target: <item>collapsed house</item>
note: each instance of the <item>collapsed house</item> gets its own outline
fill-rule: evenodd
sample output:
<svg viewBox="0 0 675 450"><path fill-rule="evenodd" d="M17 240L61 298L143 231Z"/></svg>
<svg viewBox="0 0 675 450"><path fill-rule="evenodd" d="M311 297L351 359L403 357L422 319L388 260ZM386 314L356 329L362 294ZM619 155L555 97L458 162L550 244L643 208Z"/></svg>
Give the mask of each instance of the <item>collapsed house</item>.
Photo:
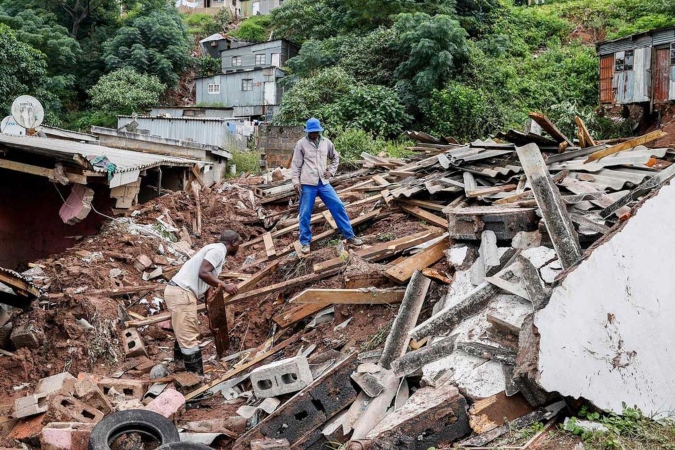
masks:
<svg viewBox="0 0 675 450"><path fill-rule="evenodd" d="M339 232L320 201L311 220L315 231L310 255L301 255L297 242L297 205L292 186L281 170L264 177L250 177L165 195L109 224L104 233L53 258L37 261L29 273L12 275L14 286L25 298L40 297L29 313L11 315L10 342L2 343L0 388L7 392L18 382L12 371L23 370L31 381L60 372L80 373L77 382L41 382L30 391L16 392L9 438L60 448L51 437L58 421L65 434L98 437L108 418L125 410L140 411L136 420L151 424L151 411L172 419L178 428L157 440L198 442L220 448L317 448L344 443L351 450L402 448L424 449L453 442L462 447L484 447L514 429L542 421L548 425L521 447L526 449L556 423L568 400L582 398L599 408L621 413L624 402L656 417L672 410L675 390L667 377L671 363L665 357L672 341L667 323L669 285L660 282L673 269L667 255L669 207L675 200L675 190L667 183L675 174L671 149L643 146L664 136L661 132L607 143L596 143L580 121L577 142L563 135L544 115L531 115L548 133L544 138L533 124L527 134L510 129L499 142L490 140L461 145L420 133L409 134L417 143L406 160L364 154L361 169L335 177L334 184L366 246L351 250L332 240ZM247 240L221 277L238 281L238 295L214 294L201 306L207 378L203 384L172 366L167 312L162 312L162 289L193 251L208 243L224 228L232 228ZM91 354L103 357L105 374L92 375ZM99 344L117 339L121 345L100 349ZM55 361L50 349L70 362ZM169 371L156 376L157 363Z"/></svg>

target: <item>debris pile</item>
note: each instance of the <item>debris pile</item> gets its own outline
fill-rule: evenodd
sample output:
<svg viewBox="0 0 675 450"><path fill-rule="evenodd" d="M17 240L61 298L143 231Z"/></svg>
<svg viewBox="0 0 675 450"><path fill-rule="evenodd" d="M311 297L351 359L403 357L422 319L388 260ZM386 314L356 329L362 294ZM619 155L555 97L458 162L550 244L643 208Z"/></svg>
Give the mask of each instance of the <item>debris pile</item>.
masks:
<svg viewBox="0 0 675 450"><path fill-rule="evenodd" d="M580 119L576 142L563 135L544 115L533 114L526 133L510 130L493 139L462 145L422 133L407 134L417 141L408 159L363 154L362 169L336 177L336 189L366 246L350 249L339 238L337 227L319 200L314 211L312 253L303 256L297 241L297 203L287 172L275 171L272 176L244 178L166 195L109 223L98 236L83 239L65 254L35 263L25 275L0 273L1 281L14 287L15 306L39 296L27 313L13 312L1 325L12 323L11 344L0 344L5 355L0 360L1 388L14 398L9 438L35 445L53 435L92 436L120 411L147 416L150 411L175 421L181 440L237 450L317 448L344 444L351 450L403 447L424 449L454 442L463 447L482 447L519 428L543 421L548 425L521 448L527 448L562 417L566 397L586 399L598 407L621 413L621 400L655 414L672 409L675 390L665 376L662 359L673 340L668 325L668 283L654 283L675 269L663 251L669 240L667 211L674 210L675 190L666 184L675 174L672 149L647 148L661 133L607 143L595 142ZM161 289L191 254L228 228L239 232L246 241L221 275L238 283L238 295L215 294L200 305L206 378L179 371L171 359L172 337ZM34 385L21 385L17 372L30 381L58 373Z"/></svg>

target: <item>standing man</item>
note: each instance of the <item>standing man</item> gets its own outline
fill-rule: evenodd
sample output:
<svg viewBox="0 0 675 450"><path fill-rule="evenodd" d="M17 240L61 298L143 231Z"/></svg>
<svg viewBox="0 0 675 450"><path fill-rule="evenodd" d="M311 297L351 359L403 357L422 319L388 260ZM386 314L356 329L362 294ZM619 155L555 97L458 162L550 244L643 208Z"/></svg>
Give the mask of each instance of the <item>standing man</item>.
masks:
<svg viewBox="0 0 675 450"><path fill-rule="evenodd" d="M329 181L337 171L339 163L339 155L336 151L332 142L319 134L324 130L317 118L311 118L307 121L305 131L308 135L296 144L292 161L292 180L295 189L300 196L299 215L300 243L305 254L310 252L310 244L312 236L310 222L315 201L317 194L331 213L342 236L352 245L362 245L363 241L355 236L344 206Z"/></svg>
<svg viewBox="0 0 675 450"><path fill-rule="evenodd" d="M174 362L178 364L182 361L186 370L203 376L203 366L202 353L199 347L199 333L197 309L197 299L203 296L209 287L221 287L229 294L235 294L239 291L235 284L227 284L218 279L223 267L227 255L236 255L241 241L240 236L235 231L227 230L222 232L218 243L206 245L189 260L183 266L167 285L164 292L164 299L168 309L171 313L171 320L176 339L174 347Z"/></svg>

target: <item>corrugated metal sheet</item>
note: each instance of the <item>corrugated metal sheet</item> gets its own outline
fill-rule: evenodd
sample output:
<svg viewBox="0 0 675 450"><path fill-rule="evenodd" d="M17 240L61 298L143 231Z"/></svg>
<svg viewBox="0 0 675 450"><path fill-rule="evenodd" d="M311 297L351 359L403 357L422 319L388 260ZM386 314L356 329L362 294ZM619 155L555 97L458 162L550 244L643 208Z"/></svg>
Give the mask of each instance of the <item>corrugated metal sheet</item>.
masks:
<svg viewBox="0 0 675 450"><path fill-rule="evenodd" d="M658 102L667 101L669 97L670 81L670 51L669 47L664 49L656 49L655 67L653 75L654 79L654 100Z"/></svg>
<svg viewBox="0 0 675 450"><path fill-rule="evenodd" d="M598 55L602 56L616 53L616 52L629 50L641 47L651 47L651 39L646 40L638 44L638 43L634 41L626 40L610 42L599 44L598 49Z"/></svg>
<svg viewBox="0 0 675 450"><path fill-rule="evenodd" d="M623 71L614 73L614 78L613 85L616 90L616 104L624 104L631 103L633 96L634 80L635 76L633 71Z"/></svg>
<svg viewBox="0 0 675 450"><path fill-rule="evenodd" d="M56 160L72 162L75 160L85 162L87 156L106 156L116 167L114 177L109 186L125 184L136 180L141 170L160 166L192 166L199 161L131 151L55 139L31 137L20 137L0 135L0 145L11 149L33 153L52 158ZM102 173L106 172L105 169L89 165L89 170ZM135 177L126 176L123 174L133 172L137 173ZM130 181L125 181L130 178L134 179Z"/></svg>
<svg viewBox="0 0 675 450"><path fill-rule="evenodd" d="M606 157L594 162L589 163L585 163L586 158L577 159L553 164L549 166L549 170L554 171L565 170L576 171L597 172L606 167L624 165L630 165L638 167L646 165L652 157L663 158L669 149L665 148L652 149L642 146L637 146L634 150L622 152Z"/></svg>
<svg viewBox="0 0 675 450"><path fill-rule="evenodd" d="M570 176L579 180L594 183L599 189L604 191L609 189L615 191L621 190L625 188L629 189L638 185L643 182L646 178L653 176L654 172L645 171L634 169L604 169L594 174L586 173L572 172Z"/></svg>
<svg viewBox="0 0 675 450"><path fill-rule="evenodd" d="M673 42L675 42L675 29L671 28L672 29L660 30L653 33L653 37L652 46L656 46Z"/></svg>
<svg viewBox="0 0 675 450"><path fill-rule="evenodd" d="M188 140L203 144L215 145L222 147L224 144L228 120L223 118L212 118L204 117L194 118L184 117L168 118L140 116L135 119L138 123L138 130L148 130L150 135L183 141ZM118 129L132 121L132 116L118 116Z"/></svg>
<svg viewBox="0 0 675 450"><path fill-rule="evenodd" d="M675 100L675 66L671 66L670 71L670 81L669 96L669 100Z"/></svg>
<svg viewBox="0 0 675 450"><path fill-rule="evenodd" d="M614 100L614 94L612 86L614 59L614 54L603 56L600 59L600 103L612 103Z"/></svg>
<svg viewBox="0 0 675 450"><path fill-rule="evenodd" d="M632 102L646 102L650 100L651 70L651 47L640 48L634 50L634 82Z"/></svg>

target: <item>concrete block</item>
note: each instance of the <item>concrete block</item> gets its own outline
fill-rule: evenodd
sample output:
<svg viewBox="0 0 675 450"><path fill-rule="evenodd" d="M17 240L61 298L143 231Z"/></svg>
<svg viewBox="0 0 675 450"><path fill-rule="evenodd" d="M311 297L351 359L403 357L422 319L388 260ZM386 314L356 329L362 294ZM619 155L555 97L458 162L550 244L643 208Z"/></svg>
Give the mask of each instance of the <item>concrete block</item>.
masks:
<svg viewBox="0 0 675 450"><path fill-rule="evenodd" d="M24 397L15 400L13 417L17 418L23 418L46 412L49 407L47 396L49 394L35 394Z"/></svg>
<svg viewBox="0 0 675 450"><path fill-rule="evenodd" d="M30 348L35 349L39 348L44 340L44 334L42 330L31 324L24 324L13 328L12 333L10 338L14 347L18 349L23 348Z"/></svg>
<svg viewBox="0 0 675 450"><path fill-rule="evenodd" d="M141 381L135 380L124 379L104 378L99 381L98 384L99 389L107 396L112 387L119 393L125 396L127 400L137 399L138 400L142 400L146 389L146 383Z"/></svg>
<svg viewBox="0 0 675 450"><path fill-rule="evenodd" d="M293 398L294 402L283 410L283 414L271 416L265 421L260 424L260 431L262 435L271 438L284 438L293 443L327 420L326 415L316 407L317 405L309 395L300 395Z"/></svg>
<svg viewBox="0 0 675 450"><path fill-rule="evenodd" d="M102 412L74 398L74 397L61 394L55 394L49 398L49 409L45 419L54 422L66 422L97 423L105 417Z"/></svg>
<svg viewBox="0 0 675 450"><path fill-rule="evenodd" d="M272 397L289 393L300 391L311 383L313 379L306 357L302 356L281 360L256 369L252 371L250 377L254 392L257 397L262 398Z"/></svg>
<svg viewBox="0 0 675 450"><path fill-rule="evenodd" d="M74 389L74 386L77 380L74 376L67 372L64 372L59 374L44 378L37 383L34 393L37 394L47 394L54 393L59 391L63 392L72 393Z"/></svg>
<svg viewBox="0 0 675 450"><path fill-rule="evenodd" d="M74 387L74 393L75 397L90 406L100 411L105 415L110 414L113 409L109 400L98 387L95 380L91 377L87 377L82 380L78 380Z"/></svg>
<svg viewBox="0 0 675 450"><path fill-rule="evenodd" d="M88 450L89 441L89 437L95 424L91 423L57 422L46 424L42 430L40 437L41 450Z"/></svg>
<svg viewBox="0 0 675 450"><path fill-rule="evenodd" d="M155 399L150 402L145 409L151 411L155 412L167 418L171 418L178 413L184 408L186 401L185 397L180 393L173 389L167 389Z"/></svg>
<svg viewBox="0 0 675 450"><path fill-rule="evenodd" d="M288 440L284 439L274 439L267 438L261 439L252 440L250 446L251 450L290 450L290 444Z"/></svg>
<svg viewBox="0 0 675 450"><path fill-rule="evenodd" d="M131 358L139 356L148 356L145 347L141 338L138 332L135 328L130 328L122 331L124 342L124 349L126 358Z"/></svg>
<svg viewBox="0 0 675 450"><path fill-rule="evenodd" d="M466 401L455 386L444 385L436 388L423 388L416 391L400 409L388 415L367 435L366 439L373 439L380 445L392 448L402 445L407 448L423 450L443 444L449 443L471 433L466 412Z"/></svg>

